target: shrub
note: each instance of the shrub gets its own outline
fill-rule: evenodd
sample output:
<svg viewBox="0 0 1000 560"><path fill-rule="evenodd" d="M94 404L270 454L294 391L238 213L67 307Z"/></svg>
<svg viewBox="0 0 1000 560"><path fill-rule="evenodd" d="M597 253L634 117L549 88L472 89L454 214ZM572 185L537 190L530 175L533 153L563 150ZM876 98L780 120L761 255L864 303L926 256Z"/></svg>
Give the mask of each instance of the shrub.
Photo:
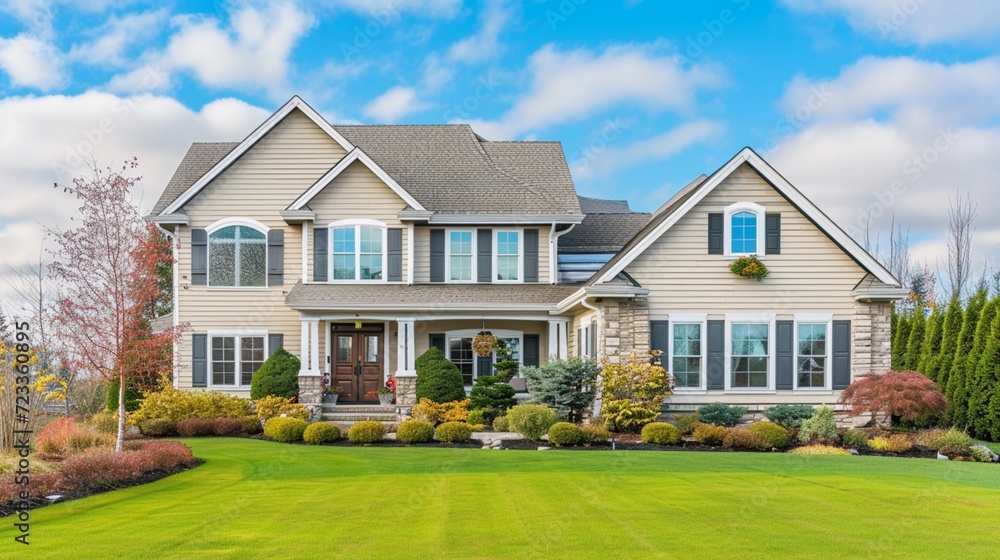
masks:
<svg viewBox="0 0 1000 560"><path fill-rule="evenodd" d="M229 437L246 435L248 421L244 418L221 417L217 418L191 418L175 423L177 434L183 437L212 436L218 436Z"/></svg>
<svg viewBox="0 0 1000 560"><path fill-rule="evenodd" d="M429 422L435 426L444 422L464 422L468 420L470 411L469 412L470 399L440 403L424 398L411 408L411 413L412 417Z"/></svg>
<svg viewBox="0 0 1000 560"><path fill-rule="evenodd" d="M506 432L510 430L510 426L509 419L505 416L500 416L493 419L492 423L492 427L494 431L501 432Z"/></svg>
<svg viewBox="0 0 1000 560"><path fill-rule="evenodd" d="M467 423L461 422L445 422L438 426L435 432L435 436L437 440L446 443L457 443L469 441L473 430Z"/></svg>
<svg viewBox="0 0 1000 560"><path fill-rule="evenodd" d="M729 428L726 435L723 440L723 446L727 448L746 450L767 450L772 447L762 438L747 428Z"/></svg>
<svg viewBox="0 0 1000 560"><path fill-rule="evenodd" d="M195 461L190 449L180 442L164 441L149 441L134 450L117 453L110 451L99 451L76 456L64 462L61 469L65 489L81 491L121 488L139 480L147 473L158 471L171 470L192 465Z"/></svg>
<svg viewBox="0 0 1000 560"><path fill-rule="evenodd" d="M117 435L118 425L118 418L117 409L113 412L109 410L106 410L93 414L86 422L100 432L104 433Z"/></svg>
<svg viewBox="0 0 1000 560"><path fill-rule="evenodd" d="M643 427L641 433L641 438L643 442L661 445L675 445L681 442L681 434L679 429L674 425L662 422L653 422Z"/></svg>
<svg viewBox="0 0 1000 560"><path fill-rule="evenodd" d="M417 373L416 390L416 396L418 400L425 399L440 403L464 400L466 396L461 372L454 364L447 360L438 348L432 347L425 352L417 359L415 364Z"/></svg>
<svg viewBox="0 0 1000 560"><path fill-rule="evenodd" d="M580 428L582 437L584 443L600 443L607 442L610 438L610 432L604 426L597 423L590 423L582 425Z"/></svg>
<svg viewBox="0 0 1000 560"><path fill-rule="evenodd" d="M60 418L45 426L40 432L36 441L37 450L41 458L48 460L61 460L72 454L81 453L94 448L110 448L114 443L114 437L110 434L101 433L91 426L78 424L71 418Z"/></svg>
<svg viewBox="0 0 1000 560"><path fill-rule="evenodd" d="M360 444L368 444L377 443L383 439L386 433L386 428L381 422L373 420L366 420L353 424L348 432L348 440L353 443Z"/></svg>
<svg viewBox="0 0 1000 560"><path fill-rule="evenodd" d="M750 432L759 437L765 442L769 448L782 449L790 445L790 435L788 430L781 426L773 422L755 422L747 428Z"/></svg>
<svg viewBox="0 0 1000 560"><path fill-rule="evenodd" d="M799 430L799 439L805 443L809 443L815 440L821 442L832 442L836 440L837 436L837 429L834 414L832 409L824 404L815 410L813 416L803 422Z"/></svg>
<svg viewBox="0 0 1000 560"><path fill-rule="evenodd" d="M699 442L705 445L713 446L722 445L727 434L728 430L723 426L719 426L711 424L699 424L695 429L692 435Z"/></svg>
<svg viewBox="0 0 1000 560"><path fill-rule="evenodd" d="M977 462L992 462L992 456L986 447L981 445L977 445L970 448L971 458Z"/></svg>
<svg viewBox="0 0 1000 560"><path fill-rule="evenodd" d="M302 441L304 432L308 425L306 421L298 418L284 417L275 417L266 421L264 428L264 435L275 441L287 443Z"/></svg>
<svg viewBox="0 0 1000 560"><path fill-rule="evenodd" d="M514 397L516 390L504 380L496 376L484 376L476 379L470 394L471 407L475 410L480 410L483 417L478 423L482 424L487 422L498 415L499 411L503 411L517 404Z"/></svg>
<svg viewBox="0 0 1000 560"><path fill-rule="evenodd" d="M621 358L618 363L605 364L601 373L602 380L601 389L602 402L601 417L609 430L632 433L638 433L644 425L654 421L660 416L664 398L671 393L670 376L662 367L638 360L634 355L631 359Z"/></svg>
<svg viewBox="0 0 1000 560"><path fill-rule="evenodd" d="M487 423L488 421L486 414L487 411L483 409L474 409L469 412L467 416L467 423L474 425L482 425Z"/></svg>
<svg viewBox="0 0 1000 560"><path fill-rule="evenodd" d="M125 406L126 412L133 412L138 409L142 396L140 385L143 385L142 380L131 378L126 379ZM107 382L106 407L108 411L117 411L119 406L119 397L120 381L117 377Z"/></svg>
<svg viewBox="0 0 1000 560"><path fill-rule="evenodd" d="M575 424L568 422L557 422L550 427L548 431L548 441L552 444L558 447L570 445L575 445L579 443L583 440L583 435L581 429Z"/></svg>
<svg viewBox="0 0 1000 560"><path fill-rule="evenodd" d="M555 411L543 405L535 404L523 404L511 408L507 415L511 429L532 440L538 441L558 419Z"/></svg>
<svg viewBox="0 0 1000 560"><path fill-rule="evenodd" d="M282 348L277 348L252 376L250 396L254 401L269 396L285 397L289 399L297 397L299 392L298 377L301 366L299 358Z"/></svg>
<svg viewBox="0 0 1000 560"><path fill-rule="evenodd" d="M947 445L970 448L973 442L972 438L963 432L955 429L946 430L940 429L922 431L916 438L916 444L931 450L938 451Z"/></svg>
<svg viewBox="0 0 1000 560"><path fill-rule="evenodd" d="M276 396L267 396L254 401L255 412L258 419L265 422L270 419L276 417L286 417L297 418L303 420L308 420L309 416L308 408L303 405L293 402L288 398Z"/></svg>
<svg viewBox="0 0 1000 560"><path fill-rule="evenodd" d="M579 358L551 361L540 365L525 368L521 371L526 380L527 388L534 402L546 405L554 409L560 417L576 422L581 420L584 412L592 405L596 394L594 388L599 372L598 364L592 360L583 360Z"/></svg>
<svg viewBox="0 0 1000 560"><path fill-rule="evenodd" d="M691 436L699 423L699 417L696 411L695 413L687 415L674 414L674 419L679 430L682 436Z"/></svg>
<svg viewBox="0 0 1000 560"><path fill-rule="evenodd" d="M808 446L799 447L788 451L792 454L809 455L844 455L848 456L852 454L848 450L834 446L820 445L810 445Z"/></svg>
<svg viewBox="0 0 1000 560"><path fill-rule="evenodd" d="M341 432L338 426L330 422L317 422L308 425L303 433L303 441L308 444L318 445L319 444L334 442L341 438Z"/></svg>
<svg viewBox="0 0 1000 560"><path fill-rule="evenodd" d="M863 447L868 445L869 437L867 433L861 430L853 429L847 429L842 435L842 439L845 446L850 447Z"/></svg>
<svg viewBox="0 0 1000 560"><path fill-rule="evenodd" d="M763 415L772 422L787 429L791 429L800 427L802 422L812 417L814 410L812 406L806 405L786 405L782 404L773 406L764 411Z"/></svg>
<svg viewBox="0 0 1000 560"><path fill-rule="evenodd" d="M130 422L138 424L144 420L155 419L171 420L175 422L189 418L211 418L223 416L241 418L252 415L249 400L214 391L199 391L179 390L168 386L157 392L146 393L138 409L130 416Z"/></svg>
<svg viewBox="0 0 1000 560"><path fill-rule="evenodd" d="M896 454L908 452L913 446L913 442L911 438L904 434L897 434L887 437L876 437L871 439L868 444L869 448L876 451Z"/></svg>
<svg viewBox="0 0 1000 560"><path fill-rule="evenodd" d="M743 417L747 412L747 407L731 406L720 402L716 402L700 407L698 411L698 418L700 422L720 426L733 427L740 423Z"/></svg>
<svg viewBox="0 0 1000 560"><path fill-rule="evenodd" d="M430 423L422 420L413 419L409 419L402 422L397 429L396 434L397 440L406 443L425 443L433 440L435 432L434 426Z"/></svg>
<svg viewBox="0 0 1000 560"><path fill-rule="evenodd" d="M177 435L177 423L171 420L161 419L151 419L140 422L138 426L142 434L148 437L167 437Z"/></svg>
<svg viewBox="0 0 1000 560"><path fill-rule="evenodd" d="M839 401L850 406L854 415L870 413L874 423L879 413L914 421L925 415L939 416L945 414L947 407L947 399L937 388L935 383L920 373L913 371L889 371L882 374L866 374L861 376L844 390Z"/></svg>

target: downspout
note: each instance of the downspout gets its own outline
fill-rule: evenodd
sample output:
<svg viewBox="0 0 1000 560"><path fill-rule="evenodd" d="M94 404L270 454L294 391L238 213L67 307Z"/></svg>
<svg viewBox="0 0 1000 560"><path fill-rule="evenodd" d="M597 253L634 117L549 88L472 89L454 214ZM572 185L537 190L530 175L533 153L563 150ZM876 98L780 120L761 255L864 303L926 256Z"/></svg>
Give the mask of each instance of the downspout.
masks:
<svg viewBox="0 0 1000 560"><path fill-rule="evenodd" d="M595 311L597 319L597 326L599 329L597 339L600 340L603 335L603 320L602 313L600 308L587 302L588 297L586 295L579 301L584 308L590 309ZM600 414L602 404L600 391L596 391L592 412L592 416L597 418ZM599 371L597 379L596 388L601 387L602 378ZM578 349L578 354L581 341L577 340ZM594 352L596 358L598 351L595 347Z"/></svg>
<svg viewBox="0 0 1000 560"><path fill-rule="evenodd" d="M172 256L173 260L172 269L173 300L172 305L173 326L175 330L179 323L179 303L178 276L179 272L177 238L176 234L164 228L159 223L154 223L155 228L163 233L170 241ZM175 389L179 388L179 354L175 350L173 353L173 384Z"/></svg>
<svg viewBox="0 0 1000 560"><path fill-rule="evenodd" d="M552 222L550 229L549 240L550 245L549 254L549 262L550 284L558 284L558 253L557 249L558 243L558 238L574 229L577 224L570 224L569 228L557 232L556 228L557 224Z"/></svg>

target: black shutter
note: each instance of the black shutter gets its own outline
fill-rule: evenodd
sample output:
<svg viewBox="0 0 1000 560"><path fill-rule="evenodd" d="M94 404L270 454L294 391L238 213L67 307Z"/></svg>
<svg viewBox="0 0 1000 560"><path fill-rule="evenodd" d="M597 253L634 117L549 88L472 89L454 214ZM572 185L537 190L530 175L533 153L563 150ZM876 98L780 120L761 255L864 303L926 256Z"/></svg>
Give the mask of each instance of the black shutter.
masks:
<svg viewBox="0 0 1000 560"><path fill-rule="evenodd" d="M388 228L387 233L387 281L402 281L402 228Z"/></svg>
<svg viewBox="0 0 1000 560"><path fill-rule="evenodd" d="M314 228L313 257L314 264L313 273L313 280L316 282L326 282L328 273L328 254L329 232L328 228Z"/></svg>
<svg viewBox="0 0 1000 560"><path fill-rule="evenodd" d="M788 390L793 389L793 378L795 370L795 366L793 357L794 341L794 321L776 321L776 389L781 390Z"/></svg>
<svg viewBox="0 0 1000 560"><path fill-rule="evenodd" d="M441 333L432 333L428 335L429 337L429 348L438 348L447 358L447 354L445 338L445 334Z"/></svg>
<svg viewBox="0 0 1000 560"><path fill-rule="evenodd" d="M493 233L491 229L479 229L477 232L477 281L481 283L488 283L492 282L492 241Z"/></svg>
<svg viewBox="0 0 1000 560"><path fill-rule="evenodd" d="M767 255L780 254L781 236L781 213L768 213L765 217L766 226L765 247L765 252Z"/></svg>
<svg viewBox="0 0 1000 560"><path fill-rule="evenodd" d="M208 237L206 229L191 229L191 285L207 285L207 263L208 257L207 253L208 249L207 242Z"/></svg>
<svg viewBox="0 0 1000 560"><path fill-rule="evenodd" d="M477 376L479 377L494 376L493 361L492 356L478 357L477 355Z"/></svg>
<svg viewBox="0 0 1000 560"><path fill-rule="evenodd" d="M525 334L523 338L523 349L522 360L524 366L540 366L540 338L538 334Z"/></svg>
<svg viewBox="0 0 1000 560"><path fill-rule="evenodd" d="M667 367L669 344L669 321L650 321L650 351L657 350L662 352L658 360L662 367Z"/></svg>
<svg viewBox="0 0 1000 560"><path fill-rule="evenodd" d="M539 282L539 229L524 229L524 282Z"/></svg>
<svg viewBox="0 0 1000 560"><path fill-rule="evenodd" d="M207 334L192 334L192 387L207 387Z"/></svg>
<svg viewBox="0 0 1000 560"><path fill-rule="evenodd" d="M708 254L724 254L723 245L723 237L724 219L722 213L708 213Z"/></svg>
<svg viewBox="0 0 1000 560"><path fill-rule="evenodd" d="M577 330L577 343L578 357L583 358L585 354L584 350L584 346L583 329L579 328Z"/></svg>
<svg viewBox="0 0 1000 560"><path fill-rule="evenodd" d="M839 321L833 321L833 334L832 338L833 350L833 361L832 370L833 376L832 383L833 389L845 389L851 384L851 321L847 320L841 320Z"/></svg>
<svg viewBox="0 0 1000 560"><path fill-rule="evenodd" d="M283 348L283 334L279 333L270 333L268 336L269 340L268 344L268 348L269 356L273 355L277 349Z"/></svg>
<svg viewBox="0 0 1000 560"><path fill-rule="evenodd" d="M445 231L440 229L432 229L430 232L430 282L445 282Z"/></svg>
<svg viewBox="0 0 1000 560"><path fill-rule="evenodd" d="M707 389L724 389L725 385L726 366L725 365L725 322L718 320L709 320L707 324L707 362L706 366L707 376Z"/></svg>
<svg viewBox="0 0 1000 560"><path fill-rule="evenodd" d="M267 286L279 286L283 285L283 273L284 269L283 254L283 229L273 229L268 231L267 236L267 267L268 271Z"/></svg>

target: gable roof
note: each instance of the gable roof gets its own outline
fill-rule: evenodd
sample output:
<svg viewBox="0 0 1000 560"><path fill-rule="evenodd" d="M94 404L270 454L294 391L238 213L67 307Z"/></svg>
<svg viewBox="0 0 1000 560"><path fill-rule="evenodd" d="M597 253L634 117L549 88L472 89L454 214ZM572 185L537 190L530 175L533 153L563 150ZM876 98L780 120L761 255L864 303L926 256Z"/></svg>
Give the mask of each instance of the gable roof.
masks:
<svg viewBox="0 0 1000 560"><path fill-rule="evenodd" d="M235 148L240 143L236 142L195 142L190 147L180 163L151 211L151 216L159 215L167 206L181 195L193 184Z"/></svg>
<svg viewBox="0 0 1000 560"><path fill-rule="evenodd" d="M627 200L614 200L600 199L581 196L578 196L581 210L584 214L613 213L633 213Z"/></svg>
<svg viewBox="0 0 1000 560"><path fill-rule="evenodd" d="M559 253L617 253L648 223L651 217L649 213L626 212L628 213L590 213L585 216L582 222L559 238Z"/></svg>
<svg viewBox="0 0 1000 560"><path fill-rule="evenodd" d="M300 210L332 181L353 163L358 160L376 175L413 209L424 210L425 208L418 202L390 176L359 148L355 148L347 154L332 168L318 180L286 209L291 210Z"/></svg>
<svg viewBox="0 0 1000 560"><path fill-rule="evenodd" d="M760 156L747 146L704 181L690 184L681 190L656 212L648 224L616 255L585 284L594 285L612 280L699 202L742 164L747 163L766 181L811 221L858 264L885 285L897 287L901 284L892 274Z"/></svg>

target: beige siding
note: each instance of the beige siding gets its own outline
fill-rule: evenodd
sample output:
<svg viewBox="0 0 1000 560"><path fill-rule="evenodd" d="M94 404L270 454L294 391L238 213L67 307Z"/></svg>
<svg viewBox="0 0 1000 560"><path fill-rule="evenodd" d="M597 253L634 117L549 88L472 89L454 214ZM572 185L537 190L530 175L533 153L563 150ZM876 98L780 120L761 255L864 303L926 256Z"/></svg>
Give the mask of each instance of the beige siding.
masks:
<svg viewBox="0 0 1000 560"><path fill-rule="evenodd" d="M626 272L651 291L648 297L651 319L662 318L672 312L707 313L711 315L739 312L773 313L779 315L814 312L829 313L848 319L853 315L852 289L865 275L864 270L749 167L744 165L733 173L626 268ZM781 254L762 257L771 274L761 282L737 277L727 269L735 257L707 254L707 217L709 212L722 212L729 205L738 202L752 202L764 206L767 212L781 212Z"/></svg>
<svg viewBox="0 0 1000 560"><path fill-rule="evenodd" d="M414 259L415 260L414 283L426 283L430 281L430 230L435 228L424 226L417 226L415 234ZM549 249L549 236L550 226L538 226L539 234L539 283L549 283L550 266Z"/></svg>

